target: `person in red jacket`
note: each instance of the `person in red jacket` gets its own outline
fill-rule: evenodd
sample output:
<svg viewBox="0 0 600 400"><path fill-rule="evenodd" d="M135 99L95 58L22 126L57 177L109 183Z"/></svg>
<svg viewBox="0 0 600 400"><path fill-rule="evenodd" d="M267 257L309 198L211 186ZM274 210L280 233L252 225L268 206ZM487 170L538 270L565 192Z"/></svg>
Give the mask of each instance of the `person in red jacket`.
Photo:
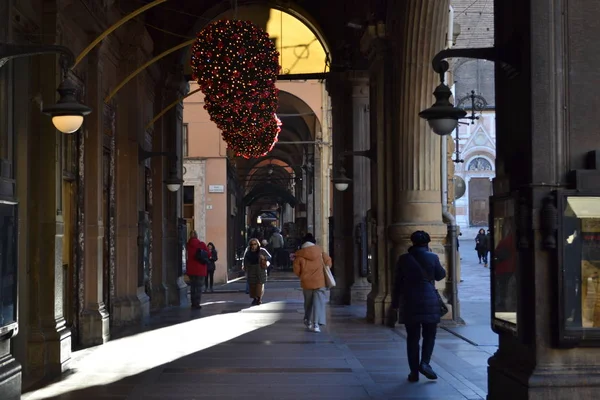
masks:
<svg viewBox="0 0 600 400"><path fill-rule="evenodd" d="M190 287L191 307L194 308L200 309L202 286L205 279L208 273L207 267L208 261L208 257L210 257L210 252L206 244L198 239L196 231L191 231L187 246L187 272L186 272L190 279ZM203 262L201 255L205 255L207 260ZM204 254L198 252L204 250Z"/></svg>

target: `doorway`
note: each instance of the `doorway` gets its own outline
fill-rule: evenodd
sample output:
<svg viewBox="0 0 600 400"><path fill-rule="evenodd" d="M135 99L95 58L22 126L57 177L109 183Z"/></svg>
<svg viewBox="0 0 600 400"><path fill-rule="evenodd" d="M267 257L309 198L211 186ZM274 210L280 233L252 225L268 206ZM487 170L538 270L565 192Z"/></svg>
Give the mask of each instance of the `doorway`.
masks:
<svg viewBox="0 0 600 400"><path fill-rule="evenodd" d="M469 217L471 226L488 226L489 202L489 198L492 194L492 184L489 178L471 178L469 182Z"/></svg>

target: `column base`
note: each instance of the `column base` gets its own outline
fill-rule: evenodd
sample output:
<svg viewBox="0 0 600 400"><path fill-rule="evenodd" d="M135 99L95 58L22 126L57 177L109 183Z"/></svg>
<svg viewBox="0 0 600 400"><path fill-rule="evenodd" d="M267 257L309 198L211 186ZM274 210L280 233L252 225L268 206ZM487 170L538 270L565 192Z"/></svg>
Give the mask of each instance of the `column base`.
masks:
<svg viewBox="0 0 600 400"><path fill-rule="evenodd" d="M149 316L149 297L145 294L143 286L142 288L138 288L138 293L135 295L124 296L115 298L113 305L113 317L112 321L114 326L117 327L138 324L146 320Z"/></svg>
<svg viewBox="0 0 600 400"><path fill-rule="evenodd" d="M145 288L146 287L142 286L137 288L137 300L139 304L140 312L140 321L145 322L150 316L150 298L146 293Z"/></svg>
<svg viewBox="0 0 600 400"><path fill-rule="evenodd" d="M385 319L387 314L386 311L386 299L388 297L384 294L381 295L374 290L367 296L367 321L374 324L385 324L386 320Z"/></svg>
<svg viewBox="0 0 600 400"><path fill-rule="evenodd" d="M360 277L356 278L354 283L350 289L350 304L362 304L366 302L369 294L372 289L372 285L368 282L367 278Z"/></svg>
<svg viewBox="0 0 600 400"><path fill-rule="evenodd" d="M168 286L164 283L160 283L152 286L151 309L154 310L164 308L168 306L169 290Z"/></svg>
<svg viewBox="0 0 600 400"><path fill-rule="evenodd" d="M183 277L179 276L174 283L168 284L168 293L169 305L176 306L189 306L188 293L188 285L183 281Z"/></svg>
<svg viewBox="0 0 600 400"><path fill-rule="evenodd" d="M34 380L41 379L47 379L59 376L70 369L72 343L71 336L71 332L66 326L65 320L61 318L55 322L55 327L43 327L42 330L31 331L28 339L27 354L27 372Z"/></svg>
<svg viewBox="0 0 600 400"><path fill-rule="evenodd" d="M10 339L0 339L0 391L3 400L18 400L21 398L22 376L22 370L21 366L12 355L10 352Z"/></svg>
<svg viewBox="0 0 600 400"><path fill-rule="evenodd" d="M109 314L106 309L104 303L98 303L95 308L84 310L81 316L80 323L80 338L82 346L86 347L104 344L110 340L110 333Z"/></svg>
<svg viewBox="0 0 600 400"><path fill-rule="evenodd" d="M590 366L556 365L555 367L537 368L530 372L511 365L505 365L494 356L489 360L488 375L488 400L497 400L510 398L516 400L522 399L533 400L558 400L570 398L585 400L597 399L600 385L600 372L596 366Z"/></svg>

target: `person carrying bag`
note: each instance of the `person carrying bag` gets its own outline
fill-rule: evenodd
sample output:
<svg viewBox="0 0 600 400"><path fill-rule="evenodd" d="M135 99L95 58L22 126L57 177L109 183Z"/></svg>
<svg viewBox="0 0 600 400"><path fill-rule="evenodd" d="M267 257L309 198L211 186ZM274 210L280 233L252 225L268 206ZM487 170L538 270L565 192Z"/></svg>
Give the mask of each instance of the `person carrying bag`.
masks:
<svg viewBox="0 0 600 400"><path fill-rule="evenodd" d="M303 238L303 243L300 249L296 251L293 266L294 272L300 279L304 297L304 323L307 329L315 333L322 332L319 327L326 324L326 309L327 295L326 288L335 286L335 282L329 268L331 264L331 259L323 250L320 246L316 245L316 240L312 234L308 234Z"/></svg>
<svg viewBox="0 0 600 400"><path fill-rule="evenodd" d="M391 308L388 315L388 324L391 324L394 317L399 315L406 328L407 336L407 353L410 372L407 379L411 382L418 382L420 373L430 379L437 379L437 375L431 367L430 362L434 347L437 327L442 315L447 312L447 308L443 302L433 282L442 280L446 275L437 255L430 251L428 245L431 240L429 234L423 231L416 231L410 236L413 246L409 248L408 252L400 256L396 264ZM419 342L421 338L421 331L423 338L420 357L419 350Z"/></svg>

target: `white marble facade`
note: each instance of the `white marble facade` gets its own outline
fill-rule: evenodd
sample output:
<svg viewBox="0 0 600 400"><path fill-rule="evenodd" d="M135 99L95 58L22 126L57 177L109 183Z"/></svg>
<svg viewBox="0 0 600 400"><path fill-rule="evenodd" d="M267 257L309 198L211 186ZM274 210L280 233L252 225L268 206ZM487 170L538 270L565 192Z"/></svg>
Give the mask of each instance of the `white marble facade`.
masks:
<svg viewBox="0 0 600 400"><path fill-rule="evenodd" d="M469 183L472 178L487 178L491 181L495 176L496 133L495 128L495 110L487 110L479 114L479 119L474 124L464 125L460 125L459 132L459 143L460 157L465 163L455 163L455 176L463 179L465 183L466 189L465 194L460 198L455 200L456 214L457 222L462 229L472 226L469 209L470 203Z"/></svg>

